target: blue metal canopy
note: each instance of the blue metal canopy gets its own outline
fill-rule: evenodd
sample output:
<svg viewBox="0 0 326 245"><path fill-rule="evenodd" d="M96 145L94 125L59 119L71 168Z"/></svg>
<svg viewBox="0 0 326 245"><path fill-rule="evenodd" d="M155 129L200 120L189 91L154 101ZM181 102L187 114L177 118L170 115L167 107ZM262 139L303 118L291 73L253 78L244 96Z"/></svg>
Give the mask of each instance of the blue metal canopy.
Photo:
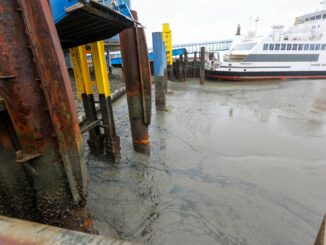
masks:
<svg viewBox="0 0 326 245"><path fill-rule="evenodd" d="M50 0L52 12L60 40L63 48L69 48L93 42L110 38L121 32L123 30L131 27L135 24L130 13L129 7L121 0L115 5L110 2L112 1L78 0Z"/></svg>

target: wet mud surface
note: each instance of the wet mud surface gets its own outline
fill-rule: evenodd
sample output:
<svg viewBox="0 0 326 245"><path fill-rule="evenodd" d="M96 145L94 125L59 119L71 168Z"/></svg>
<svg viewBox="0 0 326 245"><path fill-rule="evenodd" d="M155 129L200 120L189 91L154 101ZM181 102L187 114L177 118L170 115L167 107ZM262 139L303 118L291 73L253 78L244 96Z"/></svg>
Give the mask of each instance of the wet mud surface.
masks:
<svg viewBox="0 0 326 245"><path fill-rule="evenodd" d="M117 131L121 139L122 157L120 164L114 165L87 155L90 175L89 198L89 208L99 234L156 245L182 244L265 245L300 245L313 244L323 217L326 212L326 149L326 81L298 81L247 83L208 82L200 87L197 81L182 83L170 83L170 87L174 92L166 97L169 112L153 112L152 123L150 127L151 147L151 156L144 156L133 152L132 147L126 97L121 98L114 105L114 111Z"/></svg>

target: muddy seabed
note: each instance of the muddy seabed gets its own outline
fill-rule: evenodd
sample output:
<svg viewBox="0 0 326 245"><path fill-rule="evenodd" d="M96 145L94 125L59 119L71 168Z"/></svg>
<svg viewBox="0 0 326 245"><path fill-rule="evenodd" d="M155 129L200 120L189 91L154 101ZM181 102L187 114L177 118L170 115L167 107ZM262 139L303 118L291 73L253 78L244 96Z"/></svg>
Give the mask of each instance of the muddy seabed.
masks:
<svg viewBox="0 0 326 245"><path fill-rule="evenodd" d="M156 112L154 107L150 130L151 142L151 156L145 156L135 153L132 148L126 97L122 98L114 104L114 109L117 131L121 138L122 152L121 164L113 165L88 155L90 176L89 197L89 207L99 234L151 244L168 245L198 244L277 245L305 245L313 243L326 210L326 81L320 80L306 81L293 81L245 83L209 82L200 87L197 80L184 83L170 83L170 89L175 92L167 96L169 112Z"/></svg>

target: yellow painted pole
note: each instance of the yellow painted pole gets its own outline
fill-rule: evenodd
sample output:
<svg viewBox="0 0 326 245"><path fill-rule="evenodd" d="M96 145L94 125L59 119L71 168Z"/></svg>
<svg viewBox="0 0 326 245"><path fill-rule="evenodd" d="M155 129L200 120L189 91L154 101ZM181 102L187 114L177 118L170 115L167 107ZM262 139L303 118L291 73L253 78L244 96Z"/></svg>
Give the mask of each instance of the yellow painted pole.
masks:
<svg viewBox="0 0 326 245"><path fill-rule="evenodd" d="M104 147L106 154L106 156L110 161L115 162L120 159L120 140L116 133L114 120L113 113L111 97L109 80L104 48L104 41L99 41L91 44L91 51L93 62L96 79L96 82L98 91L102 117L104 132Z"/></svg>
<svg viewBox="0 0 326 245"><path fill-rule="evenodd" d="M78 57L78 48L71 48L70 51L70 55L73 67L74 74L77 91L79 100L81 101L82 97L81 95L85 93L85 89L82 74L82 66L80 61Z"/></svg>
<svg viewBox="0 0 326 245"><path fill-rule="evenodd" d="M74 71L78 93L79 95L84 93L88 95L93 94L92 84L86 54L86 47L83 45L78 47L72 48L70 49L70 53L74 69Z"/></svg>
<svg viewBox="0 0 326 245"><path fill-rule="evenodd" d="M173 52L172 35L172 30L170 29L170 25L168 23L164 23L163 26L163 40L165 44L166 48L167 56L167 64L169 65L173 65Z"/></svg>
<svg viewBox="0 0 326 245"><path fill-rule="evenodd" d="M102 41L97 41L99 42L92 43L91 46L91 51L94 67L96 79L96 82L99 94L103 94L105 97L109 97L111 95L110 90L110 86L107 67L104 50L104 42Z"/></svg>
<svg viewBox="0 0 326 245"><path fill-rule="evenodd" d="M86 54L87 54L85 45L73 48L70 49L71 58L73 65L75 78L78 95L79 99L82 99L85 112L86 118L90 123L97 121L97 117L92 85L90 73ZM98 126L89 130L89 138L88 143L91 151L93 155L100 156L103 152L103 138L101 134L100 128Z"/></svg>

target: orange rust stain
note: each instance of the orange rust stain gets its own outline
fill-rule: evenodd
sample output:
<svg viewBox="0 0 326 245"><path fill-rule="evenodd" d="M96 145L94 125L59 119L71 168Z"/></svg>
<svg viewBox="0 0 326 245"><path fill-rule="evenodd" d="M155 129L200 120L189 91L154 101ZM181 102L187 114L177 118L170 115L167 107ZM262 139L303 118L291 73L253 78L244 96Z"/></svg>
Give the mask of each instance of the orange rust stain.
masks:
<svg viewBox="0 0 326 245"><path fill-rule="evenodd" d="M130 91L126 93L128 94L126 95L131 96L140 96L140 95L139 91Z"/></svg>
<svg viewBox="0 0 326 245"><path fill-rule="evenodd" d="M142 145L146 145L150 143L148 139L143 139L145 140L133 140L133 143L136 144Z"/></svg>
<svg viewBox="0 0 326 245"><path fill-rule="evenodd" d="M80 230L83 232L88 232L92 229L93 225L93 220L89 218L85 220L83 225L82 226Z"/></svg>
<svg viewBox="0 0 326 245"><path fill-rule="evenodd" d="M4 134L6 133L0 130L0 145L2 145L5 149L6 150L13 150L12 144L9 137L7 136L9 135ZM0 122L0 126L1 128L1 124Z"/></svg>

